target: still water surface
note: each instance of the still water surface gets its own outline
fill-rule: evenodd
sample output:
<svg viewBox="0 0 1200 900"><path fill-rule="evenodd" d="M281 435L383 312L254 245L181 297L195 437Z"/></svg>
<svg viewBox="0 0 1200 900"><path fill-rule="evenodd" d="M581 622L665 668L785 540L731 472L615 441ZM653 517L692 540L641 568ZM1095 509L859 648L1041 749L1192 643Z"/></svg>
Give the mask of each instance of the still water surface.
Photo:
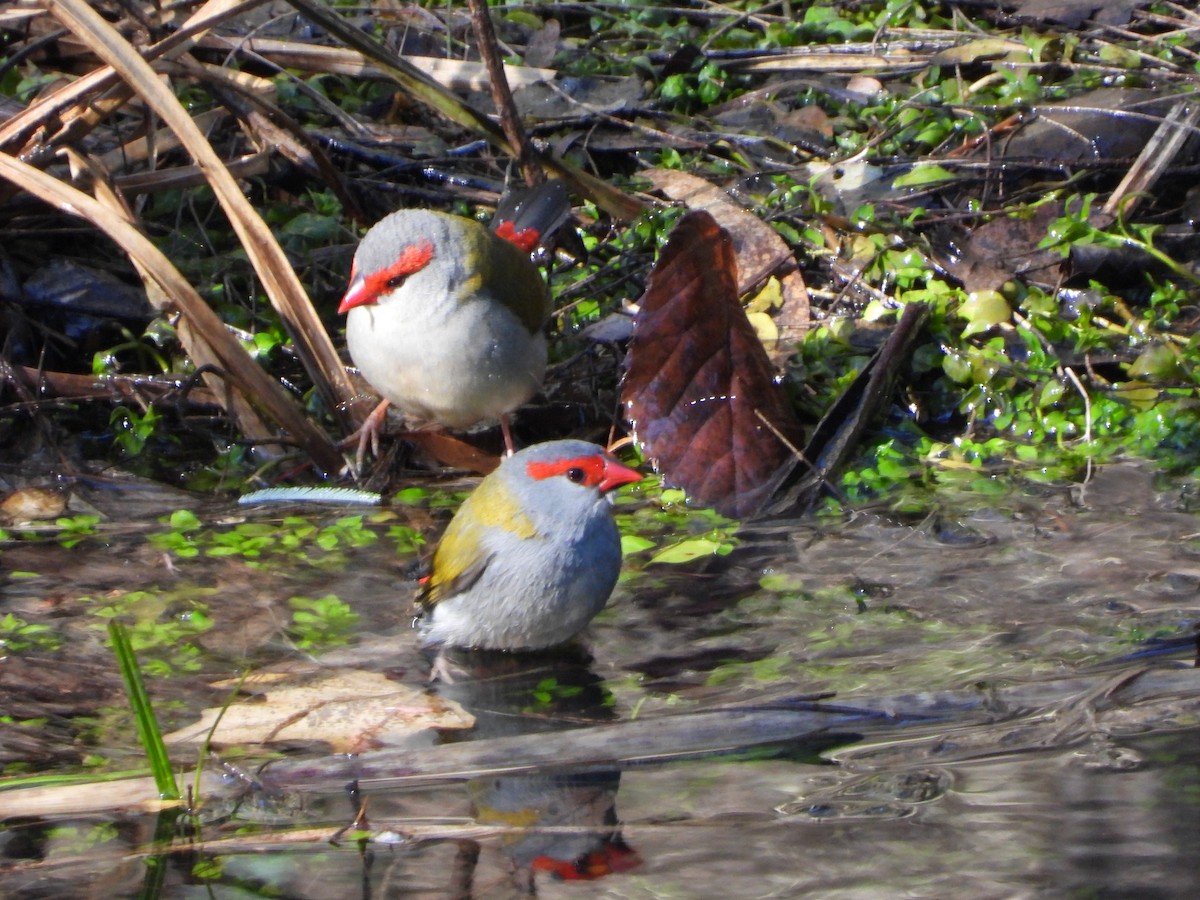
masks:
<svg viewBox="0 0 1200 900"><path fill-rule="evenodd" d="M646 566L635 557L612 605L592 626L585 655L460 660L454 682L431 688L479 716L475 732L442 741L497 739L834 692L842 708L912 714L766 745L751 731L730 738L743 752L670 758L690 733L666 728L637 766L540 767L533 772L366 785L361 795L301 788L206 811L196 840L228 842L200 846L176 837L173 854L147 855L156 819L113 809L55 817L34 809L0 827L0 896L481 896L602 897L1191 897L1200 889L1200 680L1190 639L1200 615L1200 523L1189 488L1159 485L1137 467L1113 467L1081 489L1034 492L983 508L972 502L914 522L864 511L843 522L782 522L747 531L733 554L682 567ZM5 701L25 720L46 706L45 740L29 744L23 768L10 739L5 771L78 769L87 751L133 766L138 756L96 617L102 602L143 590L132 615L181 619L198 597L214 625L178 640L201 651L184 659L159 653L176 671L149 680L169 729L185 724L229 691L207 685L252 668L370 669L425 690L429 668L409 630L405 564L387 540L349 549L322 565L254 566L233 557L172 558L114 512L106 537L66 550L53 543L6 548L3 610L60 628L68 648L0 662ZM282 637L291 597L333 593L359 614L345 647L310 655ZM370 844L329 839L352 820L365 796ZM439 750L426 732L405 742L428 760ZM310 746L264 771L324 755Z"/></svg>

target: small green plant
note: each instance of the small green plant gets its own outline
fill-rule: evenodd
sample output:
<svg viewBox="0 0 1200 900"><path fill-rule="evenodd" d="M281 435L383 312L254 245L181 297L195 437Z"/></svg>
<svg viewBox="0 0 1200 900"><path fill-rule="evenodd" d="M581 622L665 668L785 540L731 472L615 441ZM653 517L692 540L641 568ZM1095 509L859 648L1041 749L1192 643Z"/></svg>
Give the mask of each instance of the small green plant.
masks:
<svg viewBox="0 0 1200 900"><path fill-rule="evenodd" d="M655 497L657 502L630 513L620 512L621 506L630 501L634 494L618 496L616 520L622 535L622 552L627 556L650 553L647 563L686 564L706 557L727 555L739 544L735 534L738 523L706 508L687 506L685 492L675 489L663 489L657 476L648 476L638 485L636 497Z"/></svg>
<svg viewBox="0 0 1200 900"><path fill-rule="evenodd" d="M186 588L178 591L140 590L103 598L81 597L79 602L95 605L94 614L103 620L124 622L124 632L132 649L143 657L139 667L155 677L169 677L176 674L200 671L201 665L201 650L192 642L192 638L209 630L213 624L206 605L197 599L197 594L215 594L215 589Z"/></svg>
<svg viewBox="0 0 1200 900"><path fill-rule="evenodd" d="M660 86L659 91L661 98L674 108L684 112L713 105L724 95L728 79L726 74L719 66L707 61L693 73L681 73L668 76Z"/></svg>
<svg viewBox="0 0 1200 900"><path fill-rule="evenodd" d="M149 535L148 540L161 550L169 551L181 558L191 558L199 555L200 551L194 540L194 533L202 528L202 521L191 510L177 510L161 521L170 527L170 532Z"/></svg>
<svg viewBox="0 0 1200 900"><path fill-rule="evenodd" d="M368 545L376 541L378 537L374 532L365 527L364 516L360 515L341 517L334 524L321 529L316 539L316 545L329 552L344 547L355 548Z"/></svg>
<svg viewBox="0 0 1200 900"><path fill-rule="evenodd" d="M58 649L62 644L62 636L51 626L28 622L11 613L6 613L0 620L0 657L11 653L32 652L48 652Z"/></svg>
<svg viewBox="0 0 1200 900"><path fill-rule="evenodd" d="M271 557L283 556L312 567L339 567L345 560L340 551L366 546L378 540L378 534L370 527L364 515L345 516L323 526L307 517L291 515L278 520L245 521L226 528L209 528L192 512L183 509L162 520L169 530L149 537L150 543L181 558L194 558L202 554L211 557L236 557L251 565L268 565Z"/></svg>
<svg viewBox="0 0 1200 900"><path fill-rule="evenodd" d="M533 698L537 704L547 706L557 700L566 699L577 696L584 690L581 685L560 684L556 678L550 677L539 682L532 691Z"/></svg>
<svg viewBox="0 0 1200 900"><path fill-rule="evenodd" d="M160 413L152 406L142 410L134 410L126 406L116 406L110 416L110 424L116 444L124 454L130 457L137 457L141 455L162 424Z"/></svg>
<svg viewBox="0 0 1200 900"><path fill-rule="evenodd" d="M300 649L310 651L329 648L346 644L358 623L359 616L351 607L332 593L319 598L295 596L288 601L293 610L292 619L288 629L289 635Z"/></svg>
<svg viewBox="0 0 1200 900"><path fill-rule="evenodd" d="M393 541L397 555L406 555L414 553L426 544L426 538L419 530L408 525L394 524L389 527L386 533L387 537Z"/></svg>
<svg viewBox="0 0 1200 900"><path fill-rule="evenodd" d="M65 548L70 548L75 546L85 538L97 534L97 527L101 521L99 516L86 514L67 517L61 517L55 520L55 524L61 530L57 541Z"/></svg>

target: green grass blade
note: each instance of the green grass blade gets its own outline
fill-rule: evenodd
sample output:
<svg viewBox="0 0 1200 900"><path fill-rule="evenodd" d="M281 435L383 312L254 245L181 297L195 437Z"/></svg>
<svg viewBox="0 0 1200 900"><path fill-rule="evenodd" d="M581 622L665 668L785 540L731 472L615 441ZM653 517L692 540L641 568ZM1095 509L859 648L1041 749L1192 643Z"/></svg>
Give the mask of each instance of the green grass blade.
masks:
<svg viewBox="0 0 1200 900"><path fill-rule="evenodd" d="M180 794L160 730L142 678L133 649L123 626L112 620L108 628L111 641L125 685L140 741L144 747L157 788L161 797L167 800L179 800Z"/></svg>

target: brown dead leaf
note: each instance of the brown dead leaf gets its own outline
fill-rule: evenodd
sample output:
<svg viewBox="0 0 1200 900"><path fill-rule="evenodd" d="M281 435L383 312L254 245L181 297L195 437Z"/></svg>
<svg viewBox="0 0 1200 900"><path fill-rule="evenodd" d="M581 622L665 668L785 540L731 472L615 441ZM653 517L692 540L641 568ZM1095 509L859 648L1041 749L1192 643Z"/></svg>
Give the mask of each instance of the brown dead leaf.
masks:
<svg viewBox="0 0 1200 900"><path fill-rule="evenodd" d="M401 437L414 445L444 466L486 475L496 468L500 462L499 457L464 441L445 431L438 430L404 432Z"/></svg>
<svg viewBox="0 0 1200 900"><path fill-rule="evenodd" d="M1028 159L1043 164L1061 165L1077 162L1125 161L1135 159L1179 98L1147 88L1102 87L1074 96L1069 99L1038 104L1033 115L1025 116L1013 135L987 151L992 156L1001 155L1006 161Z"/></svg>
<svg viewBox="0 0 1200 900"><path fill-rule="evenodd" d="M1052 223L1066 214L1066 207L1061 202L1039 204L1029 217L1015 216L995 219L975 229L945 261L947 269L970 292L997 290L1010 280L1052 286L1062 279L1064 272L1064 259L1057 249L1039 247ZM1110 218L1097 209L1089 213L1089 221L1102 228Z"/></svg>
<svg viewBox="0 0 1200 900"><path fill-rule="evenodd" d="M29 487L14 491L6 496L0 503L0 521L15 523L52 519L62 515L66 508L66 496L61 490L45 487Z"/></svg>
<svg viewBox="0 0 1200 900"><path fill-rule="evenodd" d="M998 60L1006 60L1029 63L1031 54L1028 46L1021 42L998 37L987 37L973 41L948 47L935 53L931 61L932 65L943 67L955 67L977 65Z"/></svg>
<svg viewBox="0 0 1200 900"><path fill-rule="evenodd" d="M668 198L682 202L692 210L706 210L728 234L735 248L738 272L736 295L742 296L772 275L782 275L797 269L794 256L784 240L768 225L738 204L722 189L699 177L675 170L651 169L643 174Z"/></svg>
<svg viewBox="0 0 1200 900"><path fill-rule="evenodd" d="M641 300L621 395L640 446L669 482L685 489L692 499L736 518L757 513L779 481L796 466L792 448L801 446L799 424L766 354L737 298L737 268L732 240L708 212L695 211L682 217L661 253Z"/></svg>
<svg viewBox="0 0 1200 900"><path fill-rule="evenodd" d="M541 28L532 35L526 45L524 59L526 66L549 68L558 52L561 29L560 23L555 19L547 19ZM555 80L552 72L547 80Z"/></svg>
<svg viewBox="0 0 1200 900"><path fill-rule="evenodd" d="M833 125L828 114L818 106L814 104L786 112L781 119L781 123L797 129L807 129L828 138L833 136Z"/></svg>
<svg viewBox="0 0 1200 900"><path fill-rule="evenodd" d="M379 673L350 670L343 670L300 684L273 686L261 692L262 702L238 702L225 709L207 708L198 722L163 737L167 744L202 743L219 718L211 743L218 745L323 742L335 752L350 753L397 744L416 733L430 729L466 729L474 725L474 718L455 702L431 695L425 690L389 680ZM248 682L244 687L253 690L257 685Z"/></svg>
<svg viewBox="0 0 1200 900"><path fill-rule="evenodd" d="M735 250L738 275L737 294L742 297L774 275L779 280L781 295L780 307L773 313L777 335L776 341L765 346L773 362L780 365L811 325L811 308L806 286L793 254L782 237L767 224L737 203L723 190L698 177L679 171L652 169L645 174L666 197L685 203L690 209L706 210L731 237Z"/></svg>

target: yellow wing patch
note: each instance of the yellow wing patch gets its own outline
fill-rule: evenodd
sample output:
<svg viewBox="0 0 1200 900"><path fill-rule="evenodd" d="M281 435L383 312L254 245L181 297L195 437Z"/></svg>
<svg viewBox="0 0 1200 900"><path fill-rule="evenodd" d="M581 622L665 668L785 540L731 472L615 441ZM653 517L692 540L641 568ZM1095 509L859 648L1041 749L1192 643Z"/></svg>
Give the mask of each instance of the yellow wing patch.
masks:
<svg viewBox="0 0 1200 900"><path fill-rule="evenodd" d="M518 537L527 539L536 536L537 532L533 522L520 506L516 498L504 483L494 476L483 480L465 502L447 530L447 535L461 522L467 522L477 527L497 527L511 532Z"/></svg>
<svg viewBox="0 0 1200 900"><path fill-rule="evenodd" d="M501 528L524 540L538 536L531 518L522 510L506 486L494 479L485 479L467 499L448 527L437 547L433 559L433 570L419 600L422 605L431 606L448 596L468 588L482 573L488 562L481 545L480 536L485 528Z"/></svg>

